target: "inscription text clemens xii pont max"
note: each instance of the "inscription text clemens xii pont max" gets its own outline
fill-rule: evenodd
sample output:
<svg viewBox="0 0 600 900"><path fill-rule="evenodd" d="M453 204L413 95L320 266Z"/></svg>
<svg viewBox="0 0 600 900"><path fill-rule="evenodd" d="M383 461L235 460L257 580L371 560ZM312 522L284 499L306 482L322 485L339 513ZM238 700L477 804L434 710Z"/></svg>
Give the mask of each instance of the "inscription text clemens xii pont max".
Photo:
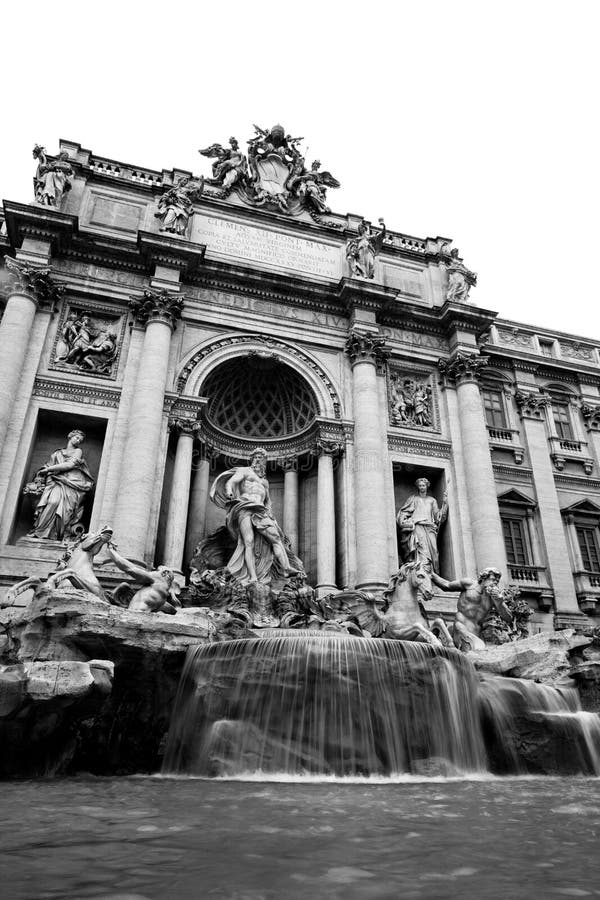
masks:
<svg viewBox="0 0 600 900"><path fill-rule="evenodd" d="M192 239L206 245L208 251L221 255L247 259L266 266L290 269L337 280L341 274L340 252L338 248L319 242L265 229L213 217L195 215L193 224Z"/></svg>

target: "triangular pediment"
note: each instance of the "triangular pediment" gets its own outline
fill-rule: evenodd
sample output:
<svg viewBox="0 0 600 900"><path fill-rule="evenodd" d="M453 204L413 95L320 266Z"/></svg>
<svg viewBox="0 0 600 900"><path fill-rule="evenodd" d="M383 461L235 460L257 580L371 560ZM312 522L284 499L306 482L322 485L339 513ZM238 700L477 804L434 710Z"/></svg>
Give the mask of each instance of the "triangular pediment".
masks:
<svg viewBox="0 0 600 900"><path fill-rule="evenodd" d="M564 514L571 514L588 515L600 517L600 506L589 499L586 498L560 510Z"/></svg>
<svg viewBox="0 0 600 900"><path fill-rule="evenodd" d="M500 505L508 505L533 508L537 505L533 499L516 489L512 489L496 497Z"/></svg>

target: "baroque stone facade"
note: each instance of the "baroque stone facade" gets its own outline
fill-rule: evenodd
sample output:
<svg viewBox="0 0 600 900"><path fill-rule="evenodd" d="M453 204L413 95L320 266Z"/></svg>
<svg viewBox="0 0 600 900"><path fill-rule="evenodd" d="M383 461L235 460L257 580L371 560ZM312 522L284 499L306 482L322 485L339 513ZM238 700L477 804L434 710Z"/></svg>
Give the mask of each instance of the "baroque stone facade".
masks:
<svg viewBox="0 0 600 900"><path fill-rule="evenodd" d="M319 594L354 588L381 591L398 568L401 549L396 515L415 495L414 481L426 478L431 497L447 511L438 523L439 572L449 582L494 565L530 605L534 630L593 620L600 612L600 348L594 341L503 320L477 303L477 279L447 238L416 238L330 209L337 180L316 161L306 161L301 141L278 126L256 129L245 154L236 138L201 149L203 172L155 171L97 156L76 143L62 142L55 158L39 147L33 202L6 199L0 215L4 305L0 329L0 581L3 591L26 576L47 573L65 529L36 507L43 495L58 503L58 488L45 482L53 459L75 459L66 438L79 428L87 487L73 495L70 528L98 529L109 521L122 553L153 566L164 563L186 575L197 545L225 524L225 513L208 498L218 476L246 462L257 447L264 451L273 513ZM437 594L427 610L449 619L457 599ZM34 523L45 515L50 524L36 533Z"/></svg>

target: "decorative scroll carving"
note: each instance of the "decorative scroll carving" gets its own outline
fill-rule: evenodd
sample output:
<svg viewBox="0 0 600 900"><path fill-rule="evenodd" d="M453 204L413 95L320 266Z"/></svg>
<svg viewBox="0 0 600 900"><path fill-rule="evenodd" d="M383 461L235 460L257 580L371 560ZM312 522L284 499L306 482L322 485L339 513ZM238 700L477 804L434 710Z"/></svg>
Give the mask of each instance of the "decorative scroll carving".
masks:
<svg viewBox="0 0 600 900"><path fill-rule="evenodd" d="M419 428L433 428L433 404L432 389L427 380L416 380L412 374L395 370L391 370L389 381L388 404L391 424L397 426L407 426Z"/></svg>
<svg viewBox="0 0 600 900"><path fill-rule="evenodd" d="M176 185L162 194L158 201L158 211L154 216L161 219L162 223L159 230L185 236L190 218L193 211L193 204L202 196L204 185L204 178L192 179L188 176L178 178Z"/></svg>
<svg viewBox="0 0 600 900"><path fill-rule="evenodd" d="M281 468L285 471L297 471L298 467L298 460L296 456L291 456L284 459L280 461Z"/></svg>
<svg viewBox="0 0 600 900"><path fill-rule="evenodd" d="M364 220L358 225L358 236L349 238L346 245L346 254L353 276L373 279L375 270L375 258L381 251L386 233L385 221L380 217L381 232L373 233L370 225Z"/></svg>
<svg viewBox="0 0 600 900"><path fill-rule="evenodd" d="M163 321L174 329L177 321L181 318L184 303L184 299L181 295L165 290L145 289L141 297L135 296L130 298L129 305L136 320L140 324L145 325L151 321Z"/></svg>
<svg viewBox="0 0 600 900"><path fill-rule="evenodd" d="M70 178L73 174L73 170L69 161L69 154L65 151L61 151L56 159L49 161L44 147L36 144L33 149L33 157L39 161L34 179L35 201L40 204L53 207L60 210L63 195L72 189Z"/></svg>
<svg viewBox="0 0 600 900"><path fill-rule="evenodd" d="M569 358L573 358L593 362L594 360L594 347L584 345L578 342L560 341L560 346L562 355Z"/></svg>
<svg viewBox="0 0 600 900"><path fill-rule="evenodd" d="M336 458L338 458L343 455L345 451L345 447L343 442L322 439L318 439L311 450L311 454L315 456L327 455Z"/></svg>
<svg viewBox="0 0 600 900"><path fill-rule="evenodd" d="M498 329L498 336L501 343L506 344L531 348L532 346L532 335L522 331L518 328L509 329Z"/></svg>
<svg viewBox="0 0 600 900"><path fill-rule="evenodd" d="M587 430L592 431L600 431L600 404L594 404L594 405L584 402L581 406L581 412L584 419Z"/></svg>
<svg viewBox="0 0 600 900"><path fill-rule="evenodd" d="M51 267L35 266L23 261L5 257L5 267L10 276L8 286L5 290L6 294L25 294L40 306L52 308L64 291L64 287L56 285L51 277Z"/></svg>
<svg viewBox="0 0 600 900"><path fill-rule="evenodd" d="M515 394L515 401L521 418L530 418L540 420L544 418L544 411L551 399L549 395L539 391L530 390L532 391L517 390Z"/></svg>
<svg viewBox="0 0 600 900"><path fill-rule="evenodd" d="M490 358L477 353L465 354L459 352L449 359L439 359L438 366L441 375L446 381L459 383L462 381L480 381L484 375Z"/></svg>
<svg viewBox="0 0 600 900"><path fill-rule="evenodd" d="M202 429L200 423L196 420L180 417L171 417L168 423L169 430L178 435L183 434L188 435L193 437L197 437Z"/></svg>
<svg viewBox="0 0 600 900"><path fill-rule="evenodd" d="M386 345L385 340L378 335L367 332L353 331L347 338L345 346L345 351L348 355L352 366L360 362L369 362L375 364L379 370L384 371L387 360L390 356L390 352Z"/></svg>
<svg viewBox="0 0 600 900"><path fill-rule="evenodd" d="M83 310L70 307L65 307L54 350L52 368L70 371L77 370L83 373L108 377L115 377L120 347L119 334L123 329L124 322L115 316L100 315L94 310Z"/></svg>

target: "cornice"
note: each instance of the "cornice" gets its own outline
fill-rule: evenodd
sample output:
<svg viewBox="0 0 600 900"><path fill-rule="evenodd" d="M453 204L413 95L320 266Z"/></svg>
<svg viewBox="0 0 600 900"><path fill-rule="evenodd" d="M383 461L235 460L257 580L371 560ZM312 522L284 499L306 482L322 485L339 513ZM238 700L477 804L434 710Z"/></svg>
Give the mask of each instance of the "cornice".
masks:
<svg viewBox="0 0 600 900"><path fill-rule="evenodd" d="M66 381L55 378L38 376L35 380L33 390L33 397L44 397L60 401L68 401L80 404L84 407L90 405L117 408L119 405L121 393L120 389L115 387L101 387L96 384L85 383L72 380Z"/></svg>
<svg viewBox="0 0 600 900"><path fill-rule="evenodd" d="M203 261L207 245L189 241L182 237L165 233L157 234L138 231L138 247L142 258L148 270L153 272L155 266L159 265L177 269L187 276L193 275L197 270Z"/></svg>
<svg viewBox="0 0 600 900"><path fill-rule="evenodd" d="M517 481L533 483L533 470L529 468L525 468L521 466L512 466L505 464L493 463L492 468L495 476L504 481Z"/></svg>
<svg viewBox="0 0 600 900"><path fill-rule="evenodd" d="M580 491L582 490L587 491L591 489L600 490L600 479L575 475L564 473L553 473L554 481L557 487L571 488Z"/></svg>
<svg viewBox="0 0 600 900"><path fill-rule="evenodd" d="M78 232L79 226L77 217L59 212L53 208L36 204L22 204L4 200L3 204L8 238L12 247L17 250L27 236L47 241L51 244L53 254L63 252L69 245Z"/></svg>
<svg viewBox="0 0 600 900"><path fill-rule="evenodd" d="M452 458L452 447L451 443L447 441L413 437L403 434L388 432L387 439L388 449L398 452L426 456L432 456L442 458Z"/></svg>

